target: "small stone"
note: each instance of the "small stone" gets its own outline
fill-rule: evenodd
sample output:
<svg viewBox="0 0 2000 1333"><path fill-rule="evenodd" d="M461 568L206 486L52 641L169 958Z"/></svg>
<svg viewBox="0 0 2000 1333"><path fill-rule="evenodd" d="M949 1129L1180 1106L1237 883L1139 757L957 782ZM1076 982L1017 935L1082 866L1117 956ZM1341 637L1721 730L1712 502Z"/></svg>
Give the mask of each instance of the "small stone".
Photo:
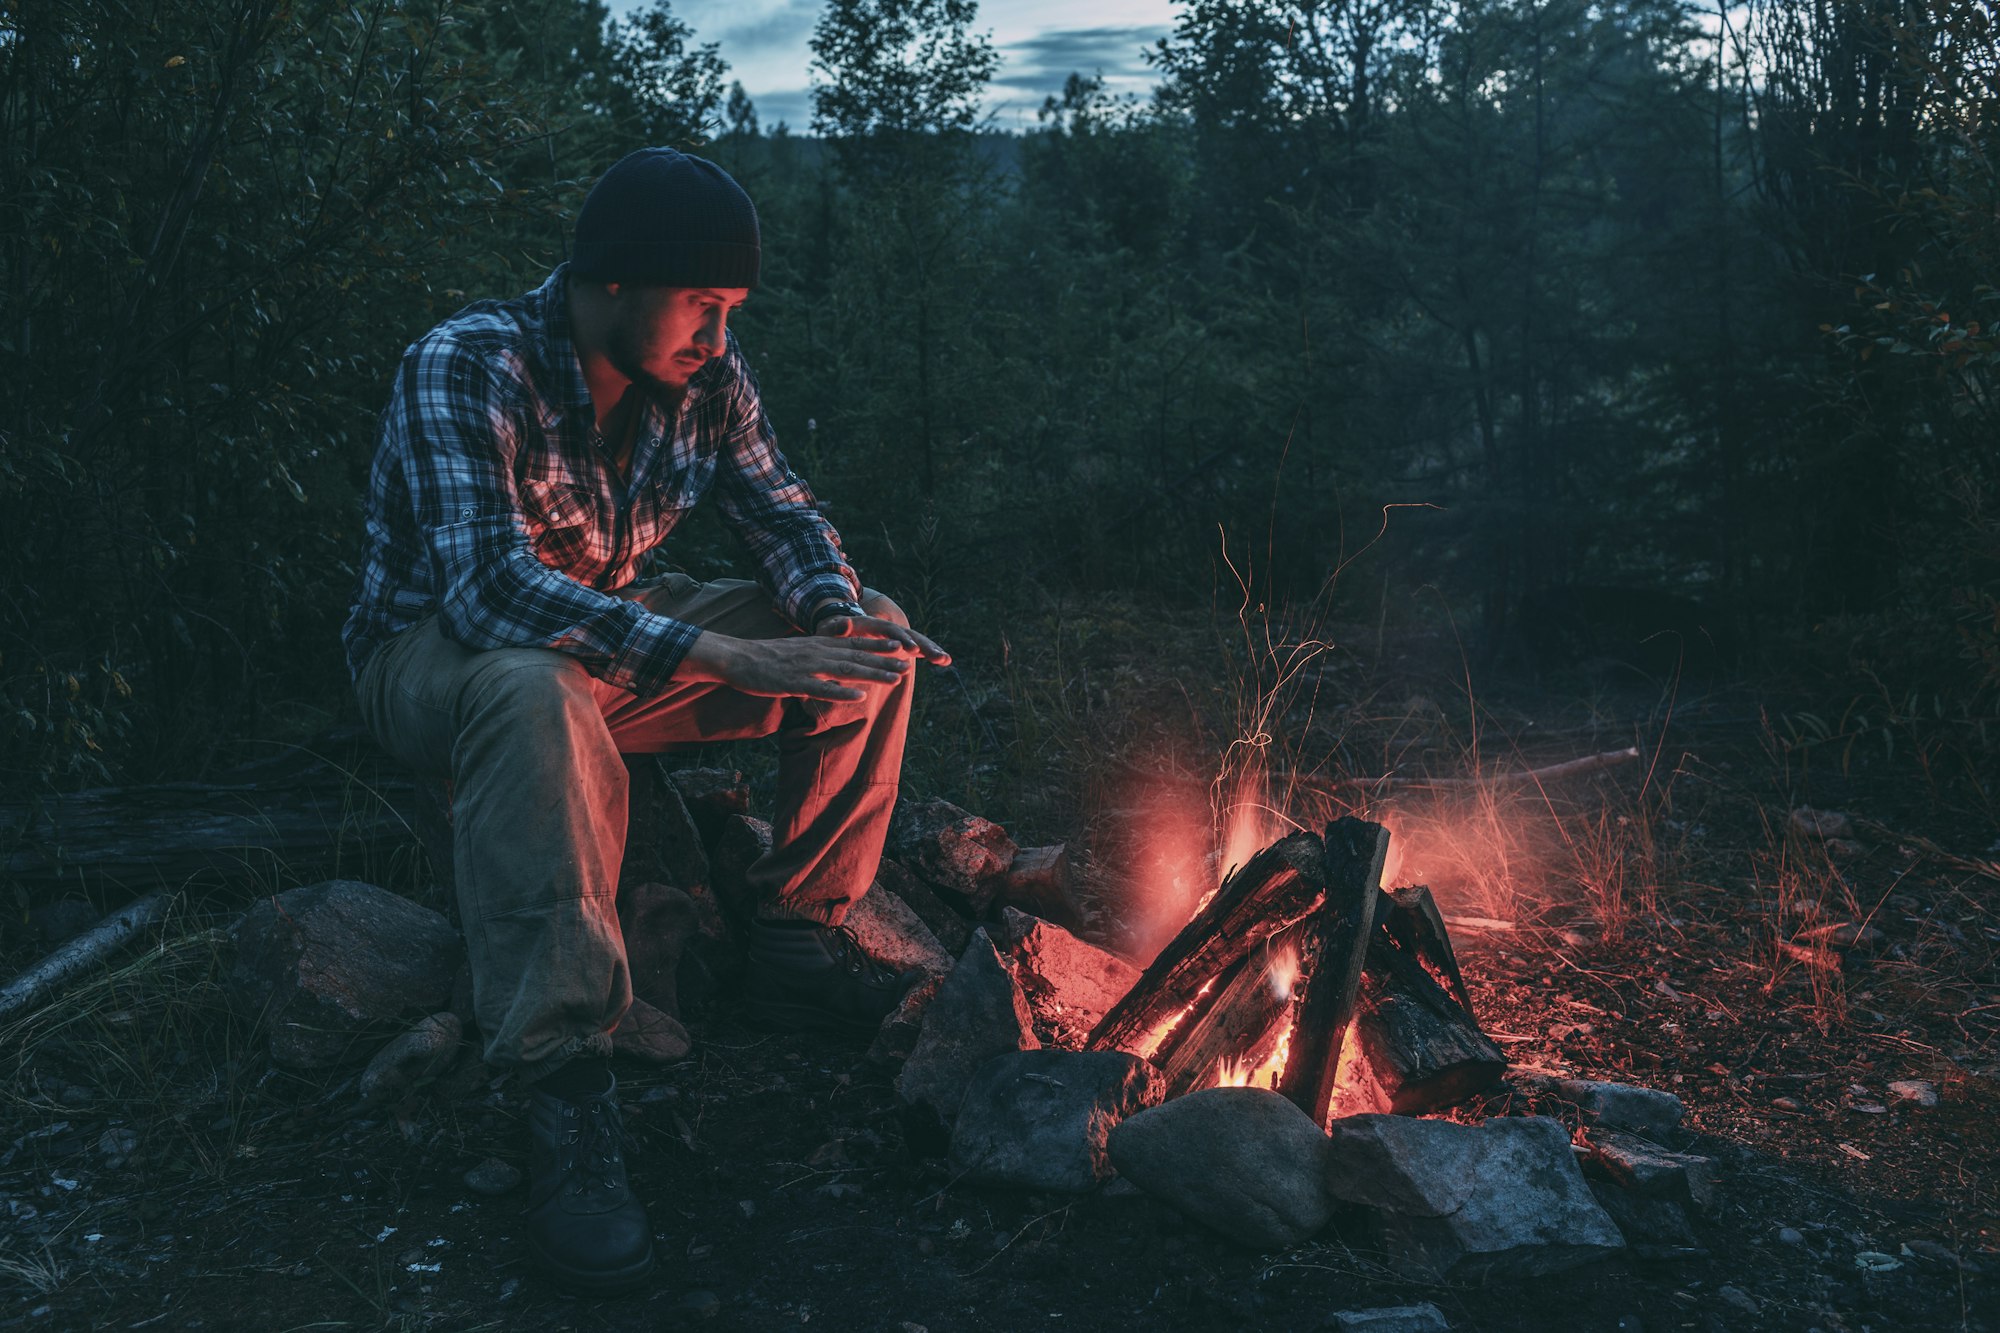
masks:
<svg viewBox="0 0 2000 1333"><path fill-rule="evenodd" d="M431 1082L449 1069L460 1053L462 1034L460 1019L448 1010L425 1017L407 1032L389 1042L371 1060L359 1079L359 1096L363 1107L382 1104Z"/></svg>
<svg viewBox="0 0 2000 1333"><path fill-rule="evenodd" d="M675 1311L685 1317L697 1319L709 1319L721 1314L722 1303L718 1295L711 1291L699 1289L685 1292L674 1304Z"/></svg>
<svg viewBox="0 0 2000 1333"><path fill-rule="evenodd" d="M1900 1248L1903 1255L1952 1271L1962 1271L1968 1273L1979 1273L1982 1266L1966 1258L1939 1242L1925 1237L1905 1242Z"/></svg>
<svg viewBox="0 0 2000 1333"><path fill-rule="evenodd" d="M1853 831L1851 817L1844 812L1814 809L1808 806L1800 806L1790 812L1788 824L1792 832L1802 837L1821 840L1851 838Z"/></svg>
<svg viewBox="0 0 2000 1333"><path fill-rule="evenodd" d="M1847 861L1856 859L1863 855L1866 849L1860 842L1851 839L1835 837L1825 840L1824 846L1829 856L1834 860Z"/></svg>
<svg viewBox="0 0 2000 1333"><path fill-rule="evenodd" d="M1083 912L1071 894L1071 874L1065 843L1049 846L1018 849L1006 873L998 894L999 901L1073 930L1083 926Z"/></svg>
<svg viewBox="0 0 2000 1333"><path fill-rule="evenodd" d="M1449 1333L1450 1324L1435 1304L1426 1302L1420 1304L1362 1310L1338 1311L1329 1316L1324 1327L1347 1333Z"/></svg>
<svg viewBox="0 0 2000 1333"><path fill-rule="evenodd" d="M905 992L896 1009L884 1019L864 1058L871 1064L897 1066L907 1061L920 1037L925 1013L943 985L943 976L931 976L920 981Z"/></svg>
<svg viewBox="0 0 2000 1333"><path fill-rule="evenodd" d="M97 1151L104 1157L121 1160L130 1157L139 1147L141 1141L138 1132L126 1127L111 1127L102 1132L96 1144Z"/></svg>
<svg viewBox="0 0 2000 1333"><path fill-rule="evenodd" d="M1682 1204L1672 1199L1647 1198L1605 1181L1590 1181L1591 1194L1614 1222L1629 1244L1683 1248L1698 1247L1700 1242Z"/></svg>
<svg viewBox="0 0 2000 1333"><path fill-rule="evenodd" d="M489 1197L498 1197L509 1193L518 1186L522 1178L522 1172L511 1164L497 1158L489 1157L465 1173L463 1183L476 1193Z"/></svg>
<svg viewBox="0 0 2000 1333"><path fill-rule="evenodd" d="M1119 957L1080 939L1062 927L1009 906L1003 909L1001 931L1038 1029L1052 1044L1081 1049L1090 1033L1139 978L1140 970Z"/></svg>
<svg viewBox="0 0 2000 1333"><path fill-rule="evenodd" d="M1759 1302L1747 1292L1733 1285L1725 1285L1718 1289L1717 1296L1724 1303L1746 1314L1756 1314L1761 1307Z"/></svg>
<svg viewBox="0 0 2000 1333"><path fill-rule="evenodd" d="M1804 1245L1805 1239L1804 1234L1791 1226L1779 1227L1776 1233L1776 1238L1780 1244L1796 1247Z"/></svg>
<svg viewBox="0 0 2000 1333"><path fill-rule="evenodd" d="M891 849L925 881L961 899L975 916L984 914L998 892L1018 849L1002 827L940 799L920 803L899 801L890 832Z"/></svg>
<svg viewBox="0 0 2000 1333"><path fill-rule="evenodd" d="M1774 1099L1771 1104L1774 1109L1789 1112L1800 1112L1805 1109L1803 1103L1791 1096L1781 1096Z"/></svg>
<svg viewBox="0 0 2000 1333"><path fill-rule="evenodd" d="M987 1059L1012 1051L1040 1048L1022 991L984 929L975 931L965 953L945 979L924 1014L921 1032L896 1084L905 1104L926 1106L947 1124L955 1117L972 1076Z"/></svg>
<svg viewBox="0 0 2000 1333"><path fill-rule="evenodd" d="M1632 1131L1650 1136L1669 1133L1680 1126L1685 1108L1680 1098L1671 1093L1642 1086L1611 1082L1560 1077L1554 1080L1553 1091L1558 1098L1578 1107L1585 1124Z"/></svg>
<svg viewBox="0 0 2000 1333"><path fill-rule="evenodd" d="M509 1301L517 1295L521 1285L521 1278L509 1278L502 1282L498 1290L497 1299L501 1302Z"/></svg>
<svg viewBox="0 0 2000 1333"><path fill-rule="evenodd" d="M757 1210L754 1200L738 1200L737 1207L746 1220L754 1219Z"/></svg>
<svg viewBox="0 0 2000 1333"><path fill-rule="evenodd" d="M1707 1212L1715 1203L1718 1175L1714 1160L1706 1157L1669 1151L1638 1137L1613 1130L1596 1129L1589 1133L1589 1154L1585 1169L1645 1197L1671 1199Z"/></svg>
<svg viewBox="0 0 2000 1333"><path fill-rule="evenodd" d="M842 924L855 935L865 954L899 971L914 970L930 976L941 976L951 970L953 960L930 929L906 901L878 883L850 907Z"/></svg>
<svg viewBox="0 0 2000 1333"><path fill-rule="evenodd" d="M1336 1119L1330 1128L1329 1185L1335 1197L1373 1208L1386 1250L1408 1274L1449 1281L1560 1272L1625 1248L1624 1238L1591 1193L1575 1161L1567 1129L1546 1117L1506 1117L1475 1126L1373 1113Z"/></svg>
<svg viewBox="0 0 2000 1333"><path fill-rule="evenodd" d="M1870 948L1880 944L1885 936L1879 928L1864 923L1848 922L1834 922L1821 924L1799 932L1796 938L1807 944L1836 949Z"/></svg>
<svg viewBox="0 0 2000 1333"><path fill-rule="evenodd" d="M698 928L695 903L687 892L668 883L647 882L621 885L616 902L633 995L669 1018L679 1016L678 970L689 940Z"/></svg>
<svg viewBox="0 0 2000 1333"><path fill-rule="evenodd" d="M635 998L612 1034L612 1046L614 1053L654 1064L666 1064L682 1059L691 1051L691 1038L682 1022L642 1000Z"/></svg>
<svg viewBox="0 0 2000 1333"><path fill-rule="evenodd" d="M1922 1108L1935 1108L1939 1103L1940 1097L1936 1084L1925 1080L1898 1080L1888 1083L1888 1090L1900 1102L1910 1103Z"/></svg>
<svg viewBox="0 0 2000 1333"><path fill-rule="evenodd" d="M1005 1054L987 1061L974 1075L961 1104L949 1148L953 1173L971 1183L1064 1193L1083 1193L1116 1175L1107 1152L1107 1138L1119 1123L1136 1112L1160 1103L1163 1089L1157 1069L1141 1058L1119 1051L1079 1052L1046 1049Z"/></svg>
<svg viewBox="0 0 2000 1333"><path fill-rule="evenodd" d="M1327 1187L1328 1141L1313 1119L1280 1094L1251 1086L1204 1089L1131 1116L1111 1131L1109 1154L1120 1175L1187 1216L1243 1244L1267 1251L1295 1247L1327 1225L1335 1202Z"/></svg>

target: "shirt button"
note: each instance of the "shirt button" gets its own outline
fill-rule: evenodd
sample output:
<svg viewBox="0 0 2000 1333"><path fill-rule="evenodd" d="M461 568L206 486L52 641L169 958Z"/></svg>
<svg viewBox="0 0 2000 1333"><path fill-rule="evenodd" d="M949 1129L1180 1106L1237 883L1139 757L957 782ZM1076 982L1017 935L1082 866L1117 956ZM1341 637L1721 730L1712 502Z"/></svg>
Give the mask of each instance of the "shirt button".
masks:
<svg viewBox="0 0 2000 1333"><path fill-rule="evenodd" d="M469 520L474 516L475 510L473 506L468 505L461 507L458 517L462 520Z"/></svg>

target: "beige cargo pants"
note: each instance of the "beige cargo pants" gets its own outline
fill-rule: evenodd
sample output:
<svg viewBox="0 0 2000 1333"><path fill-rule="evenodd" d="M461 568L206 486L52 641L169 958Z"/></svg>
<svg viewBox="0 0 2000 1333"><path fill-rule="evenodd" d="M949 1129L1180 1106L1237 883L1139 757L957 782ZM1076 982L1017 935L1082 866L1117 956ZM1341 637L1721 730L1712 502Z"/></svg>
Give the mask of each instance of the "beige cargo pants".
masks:
<svg viewBox="0 0 2000 1333"><path fill-rule="evenodd" d="M654 753L698 743L777 736L779 763L773 849L748 872L763 914L837 923L873 883L896 794L915 672L892 685L868 685L862 701L836 702L751 696L718 684L690 684L644 699L595 679L574 657L539 647L474 651L447 639L431 616L374 651L356 684L362 716L379 745L417 771L452 781L456 885L487 1062L534 1080L580 1054L609 1054L610 1036L631 1002L631 988L615 904L627 822L627 773L620 754ZM798 634L754 583L673 576L630 593L656 611L731 637L772 638ZM870 590L863 602L873 614L903 622L895 603Z"/></svg>

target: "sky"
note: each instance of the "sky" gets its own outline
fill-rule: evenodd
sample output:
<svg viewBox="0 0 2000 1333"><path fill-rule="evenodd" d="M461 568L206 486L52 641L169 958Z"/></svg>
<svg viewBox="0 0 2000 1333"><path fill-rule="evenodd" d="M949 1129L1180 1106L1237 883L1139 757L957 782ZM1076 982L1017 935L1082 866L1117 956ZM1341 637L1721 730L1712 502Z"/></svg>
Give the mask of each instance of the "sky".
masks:
<svg viewBox="0 0 2000 1333"><path fill-rule="evenodd" d="M1069 72L1102 73L1111 91L1149 94L1153 80L1140 52L1169 32L1174 16L1173 0L982 0L975 28L989 33L1003 60L984 103L1001 129L1029 128L1045 96L1058 93ZM760 121L767 129L781 119L797 132L810 128L809 39L823 0L673 0L673 11L694 29L698 42L714 42L756 104ZM629 0L616 9L638 8L642 0Z"/></svg>

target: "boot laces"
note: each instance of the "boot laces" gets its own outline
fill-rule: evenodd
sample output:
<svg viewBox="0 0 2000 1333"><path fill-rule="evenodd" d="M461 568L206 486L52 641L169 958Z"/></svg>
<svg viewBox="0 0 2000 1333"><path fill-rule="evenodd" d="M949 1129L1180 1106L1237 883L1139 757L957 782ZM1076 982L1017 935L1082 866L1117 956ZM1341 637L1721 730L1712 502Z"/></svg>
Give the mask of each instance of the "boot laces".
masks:
<svg viewBox="0 0 2000 1333"><path fill-rule="evenodd" d="M566 1163L566 1174L572 1176L566 1187L575 1194L610 1193L623 1189L623 1158L631 1142L616 1108L607 1097L593 1097L584 1102L565 1104L565 1119L573 1123L564 1136L565 1145L575 1151Z"/></svg>
<svg viewBox="0 0 2000 1333"><path fill-rule="evenodd" d="M886 985L895 983L898 976L897 971L868 954L853 931L844 924L824 927L836 938L833 946L837 958L844 962L849 972L875 984Z"/></svg>

